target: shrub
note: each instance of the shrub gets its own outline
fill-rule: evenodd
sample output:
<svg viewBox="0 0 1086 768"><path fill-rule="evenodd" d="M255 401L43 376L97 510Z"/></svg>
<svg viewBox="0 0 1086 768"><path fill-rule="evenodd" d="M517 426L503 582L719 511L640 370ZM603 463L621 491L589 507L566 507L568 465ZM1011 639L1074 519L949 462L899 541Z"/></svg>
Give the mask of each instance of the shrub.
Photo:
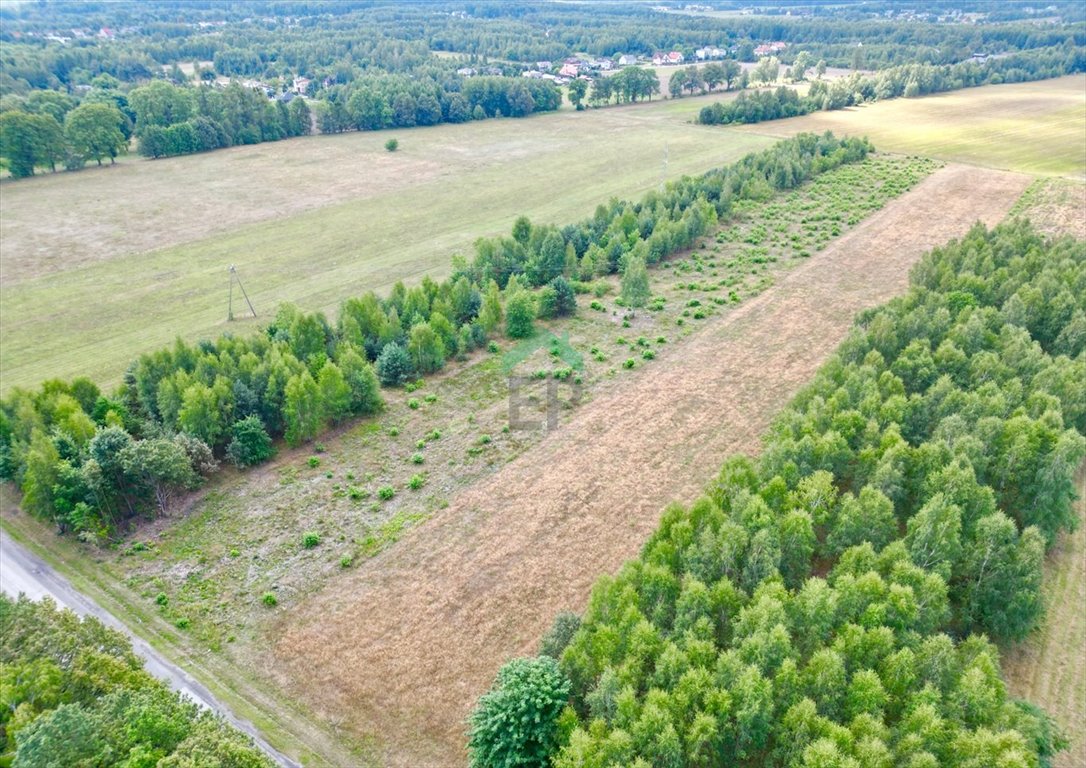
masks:
<svg viewBox="0 0 1086 768"><path fill-rule="evenodd" d="M413 372L413 366L409 353L401 346L394 342L384 346L376 361L376 367L377 375L382 385L392 387L402 385Z"/></svg>
<svg viewBox="0 0 1086 768"><path fill-rule="evenodd" d="M369 497L370 493L368 490L357 486L349 486L347 492L350 499L355 501L362 500Z"/></svg>
<svg viewBox="0 0 1086 768"><path fill-rule="evenodd" d="M240 551L236 548L232 548L229 554L231 558L236 558L240 556Z"/></svg>
<svg viewBox="0 0 1086 768"><path fill-rule="evenodd" d="M388 435L391 437L395 437L399 435L399 431L398 427L393 426L388 429Z"/></svg>
<svg viewBox="0 0 1086 768"><path fill-rule="evenodd" d="M558 316L557 305L557 296L554 288L550 285L545 285L536 293L537 316L542 319L551 319Z"/></svg>
<svg viewBox="0 0 1086 768"><path fill-rule="evenodd" d="M273 592L269 591L263 594L261 601L265 606L269 607L273 607L277 605L278 601L276 596Z"/></svg>
<svg viewBox="0 0 1086 768"><path fill-rule="evenodd" d="M488 434L483 434L478 438L477 443L480 445L484 445L488 444L492 442L492 437Z"/></svg>
<svg viewBox="0 0 1086 768"><path fill-rule="evenodd" d="M427 436L427 439L434 441L441 439L442 434L439 430L435 429L430 432Z"/></svg>
<svg viewBox="0 0 1086 768"><path fill-rule="evenodd" d="M420 406L420 401L416 398L410 398L407 403L408 407L413 410L418 410Z"/></svg>
<svg viewBox="0 0 1086 768"><path fill-rule="evenodd" d="M533 335L535 331L533 322L536 316L535 303L533 297L527 291L517 290L508 298L506 306L506 333L511 339L527 338Z"/></svg>
<svg viewBox="0 0 1086 768"><path fill-rule="evenodd" d="M312 549L319 545L320 541L320 536L315 532L306 532L303 536L303 546L307 549Z"/></svg>
<svg viewBox="0 0 1086 768"><path fill-rule="evenodd" d="M310 468L315 468L319 467L320 463L321 463L319 458L315 456L308 457L307 463Z"/></svg>
<svg viewBox="0 0 1086 768"><path fill-rule="evenodd" d="M388 152L394 152L398 150L399 145L398 140L394 138L390 138L385 142L384 147Z"/></svg>
<svg viewBox="0 0 1086 768"><path fill-rule="evenodd" d="M655 357L655 351L651 349L645 349L642 353L642 358L646 360L653 360Z"/></svg>
<svg viewBox="0 0 1086 768"><path fill-rule="evenodd" d="M410 479L408 485L411 490L418 490L422 488L425 483L425 478L420 474L414 474Z"/></svg>
<svg viewBox="0 0 1086 768"><path fill-rule="evenodd" d="M393 487L389 485L381 487L378 491L378 495L381 500L386 501L391 500L395 495L395 491Z"/></svg>
<svg viewBox="0 0 1086 768"><path fill-rule="evenodd" d="M492 340L488 342L487 347L488 352L492 353L496 353L500 352L500 347L496 341Z"/></svg>
<svg viewBox="0 0 1086 768"><path fill-rule="evenodd" d="M420 465L424 463L425 459L422 453L417 452L412 455L411 460L412 464Z"/></svg>
<svg viewBox="0 0 1086 768"><path fill-rule="evenodd" d="M636 363L633 358L629 358L624 361L623 366L626 369L631 369L635 367Z"/></svg>
<svg viewBox="0 0 1086 768"><path fill-rule="evenodd" d="M558 276L550 282L549 287L553 292L554 300L554 315L560 317L573 315L576 311L577 306L574 288L566 278L562 276Z"/></svg>
<svg viewBox="0 0 1086 768"><path fill-rule="evenodd" d="M436 394L430 393L424 396L424 402L433 404L432 403L436 402L438 398Z"/></svg>
<svg viewBox="0 0 1086 768"><path fill-rule="evenodd" d="M590 308L596 311L605 312L606 310L605 306L599 301L594 299L590 304Z"/></svg>
<svg viewBox="0 0 1086 768"><path fill-rule="evenodd" d="M260 419L255 416L249 416L235 422L232 428L232 438L227 448L226 453L227 458L239 468L258 464L270 458L275 454L271 439Z"/></svg>
<svg viewBox="0 0 1086 768"><path fill-rule="evenodd" d="M350 568L353 563L353 556L349 554L342 556L340 560L340 566L345 569Z"/></svg>
<svg viewBox="0 0 1086 768"><path fill-rule="evenodd" d="M570 684L552 657L539 657L532 659L515 659L505 664L499 672L495 686L481 698L471 716L471 733L468 747L473 768L488 768L492 766L547 766L557 743L558 720L569 694Z"/></svg>
<svg viewBox="0 0 1086 768"><path fill-rule="evenodd" d="M191 623L190 619L186 617L180 617L175 621L175 625L177 629L184 630L190 627Z"/></svg>
<svg viewBox="0 0 1086 768"><path fill-rule="evenodd" d="M156 604L163 607L167 606L169 602L169 597L163 592L159 592L155 599Z"/></svg>

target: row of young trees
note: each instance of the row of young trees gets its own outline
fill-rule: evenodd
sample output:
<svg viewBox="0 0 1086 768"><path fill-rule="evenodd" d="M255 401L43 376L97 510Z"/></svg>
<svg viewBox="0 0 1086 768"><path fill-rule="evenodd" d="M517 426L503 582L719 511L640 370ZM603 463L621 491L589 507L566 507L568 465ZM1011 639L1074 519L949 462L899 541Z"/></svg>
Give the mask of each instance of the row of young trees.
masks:
<svg viewBox="0 0 1086 768"><path fill-rule="evenodd" d="M293 446L312 439L333 424L380 409L379 384L395 387L413 376L430 374L481 346L497 332L517 339L533 334L535 318L557 317L575 312L578 282L624 270L624 292L633 305L648 299L646 266L690 245L739 199L760 199L842 164L862 160L871 147L863 140L802 135L747 157L730 167L675 182L635 204L614 201L598 208L593 218L560 229L518 218L509 237L479 239L474 260L455 259L452 277L439 283L427 278L409 289L399 282L384 299L372 293L344 301L335 323L285 304L265 332L241 338L226 336L194 345L178 340L173 346L140 356L129 368L120 389L107 395L88 379L46 382L38 391L14 390L0 404L0 477L16 482L23 494L23 508L63 530L95 538L111 535L133 518L165 509L173 496L199 484L225 458L243 467L269 458L274 438L281 437Z"/></svg>
<svg viewBox="0 0 1086 768"><path fill-rule="evenodd" d="M872 148L865 139L838 139L828 132L820 137L808 133L776 144L765 151L748 155L733 165L667 184L664 190L648 192L637 204L613 199L606 205L599 205L591 218L564 227L534 226L524 217L515 223L511 236L479 239L476 243L473 261L454 260L454 272L482 285L492 280L503 288L513 275L521 276L529 286L542 286L560 275L572 280L586 281L623 271L632 258L651 266L670 254L690 246L693 241L730 212L738 200L765 200L777 191L794 188L814 176L844 164L863 160Z"/></svg>
<svg viewBox="0 0 1086 768"><path fill-rule="evenodd" d="M0 593L0 680L3 690L0 712L0 763L21 768L53 768L57 766L143 766L159 768L272 768L273 764L247 737L148 674L133 651L128 638L91 617L82 620L70 610L58 610L50 599L34 603L24 596L17 600Z"/></svg>
<svg viewBox="0 0 1086 768"><path fill-rule="evenodd" d="M960 242L932 251L914 271L908 295L862 315L849 339L775 422L760 459L731 458L704 497L688 508L671 507L637 559L597 583L582 621L564 616L542 645L551 658L516 661L477 706L471 739L473 764L583 766L944 766L1040 768L1066 743L1042 711L1007 695L995 642L1018 641L1036 627L1043 613L1042 570L1046 546L1075 525L1073 476L1086 455L1086 245L1068 238L1047 242L1027 223L1018 222L987 231L979 224Z"/></svg>
<svg viewBox="0 0 1086 768"><path fill-rule="evenodd" d="M741 95L733 102L712 104L700 110L698 123L706 124L753 123L805 114L820 110L834 110L868 102L903 97L908 98L984 85L1040 80L1086 71L1086 47L1059 46L979 61L965 61L950 65L910 64L885 69L873 74L855 73L831 82L815 81L805 97L800 97L794 89L782 87L772 91Z"/></svg>

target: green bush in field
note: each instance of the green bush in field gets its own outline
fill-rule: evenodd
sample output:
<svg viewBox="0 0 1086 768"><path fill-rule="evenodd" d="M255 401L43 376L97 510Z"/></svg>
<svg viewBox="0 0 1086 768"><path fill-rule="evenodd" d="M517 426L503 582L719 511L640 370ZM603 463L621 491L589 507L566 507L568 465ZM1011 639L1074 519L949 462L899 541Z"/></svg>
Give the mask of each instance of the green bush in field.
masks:
<svg viewBox="0 0 1086 768"><path fill-rule="evenodd" d="M305 549L310 549L314 548L320 544L320 536L315 532L307 532L303 536L302 542Z"/></svg>

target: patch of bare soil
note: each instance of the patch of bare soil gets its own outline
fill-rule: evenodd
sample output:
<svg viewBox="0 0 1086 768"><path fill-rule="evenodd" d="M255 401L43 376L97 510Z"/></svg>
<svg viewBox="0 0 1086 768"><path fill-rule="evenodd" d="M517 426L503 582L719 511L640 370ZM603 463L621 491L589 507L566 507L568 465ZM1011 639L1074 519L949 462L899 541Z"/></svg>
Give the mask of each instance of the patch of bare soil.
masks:
<svg viewBox="0 0 1086 768"><path fill-rule="evenodd" d="M382 762L393 767L463 765L467 714L505 659L531 653L559 610L583 611L594 581L636 554L670 501L694 499L730 453L756 451L768 423L843 339L856 312L905 291L908 270L925 251L963 233L978 219L992 226L1003 218L1031 180L1023 175L948 165L746 305L708 325L643 372L578 409L568 422L526 453L452 499L452 504L395 546L362 565L283 619L265 665L283 687L318 713L357 733L375 735L382 745Z"/></svg>

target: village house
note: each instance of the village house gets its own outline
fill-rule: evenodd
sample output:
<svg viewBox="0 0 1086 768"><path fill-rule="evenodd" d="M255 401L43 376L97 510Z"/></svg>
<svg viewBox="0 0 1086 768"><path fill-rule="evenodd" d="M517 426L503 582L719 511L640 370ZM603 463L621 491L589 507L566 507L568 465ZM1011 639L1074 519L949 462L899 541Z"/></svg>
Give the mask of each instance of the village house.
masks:
<svg viewBox="0 0 1086 768"><path fill-rule="evenodd" d="M665 53L661 52L654 54L652 61L654 66L671 65L678 65L683 63L685 58L681 52L675 51Z"/></svg>
<svg viewBox="0 0 1086 768"><path fill-rule="evenodd" d="M456 70L457 74L464 77L471 77L476 74L476 70L471 67L463 67Z"/></svg>
<svg viewBox="0 0 1086 768"><path fill-rule="evenodd" d="M619 66L628 66L633 65L637 63L637 56L632 54L624 54L618 57L618 62Z"/></svg>
<svg viewBox="0 0 1086 768"><path fill-rule="evenodd" d="M302 95L306 94L311 82L310 78L302 77L295 77L292 82L290 89L292 91L296 94L300 94Z"/></svg>
<svg viewBox="0 0 1086 768"><path fill-rule="evenodd" d="M754 50L755 55L760 56L767 56L776 54L782 51L787 47L787 43L778 41L758 45Z"/></svg>
<svg viewBox="0 0 1086 768"><path fill-rule="evenodd" d="M564 77L573 78L577 77L580 72L579 65L572 63L564 63L558 74Z"/></svg>
<svg viewBox="0 0 1086 768"><path fill-rule="evenodd" d="M709 47L698 48L695 52L695 56L698 60L719 59L725 57L725 51L719 47Z"/></svg>

